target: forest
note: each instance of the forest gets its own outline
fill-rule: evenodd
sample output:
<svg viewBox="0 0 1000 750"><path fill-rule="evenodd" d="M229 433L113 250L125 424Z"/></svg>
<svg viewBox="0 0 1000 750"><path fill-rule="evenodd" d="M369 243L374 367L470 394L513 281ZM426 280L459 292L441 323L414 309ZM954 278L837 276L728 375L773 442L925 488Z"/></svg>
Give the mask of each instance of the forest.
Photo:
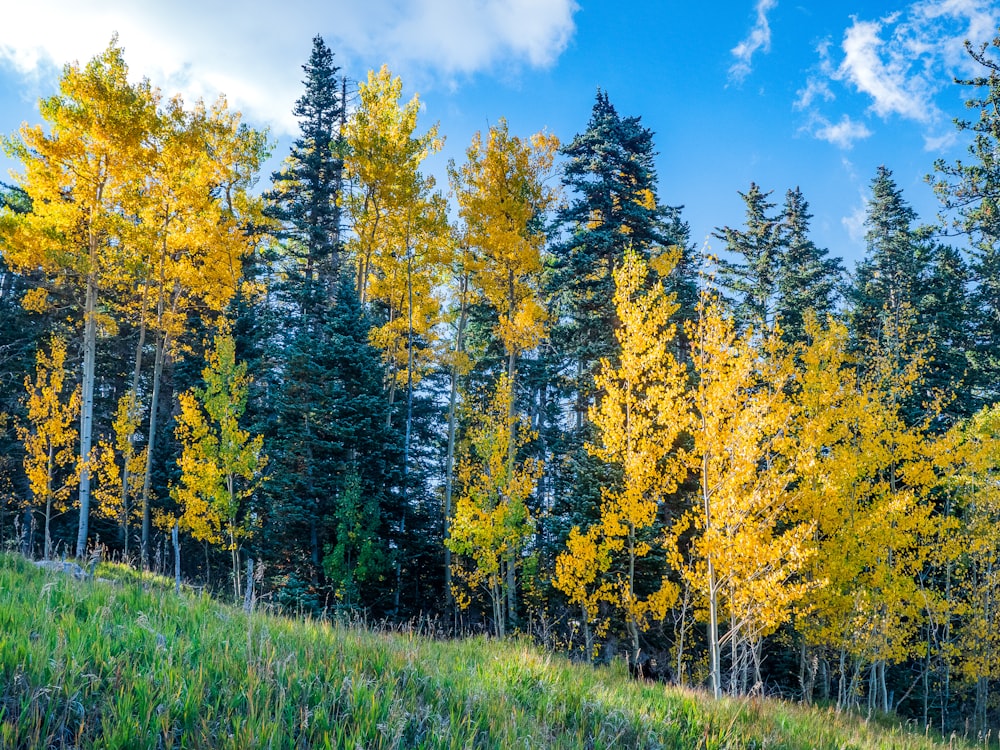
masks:
<svg viewBox="0 0 1000 750"><path fill-rule="evenodd" d="M586 661L625 660L634 674L733 695L775 695L847 709L898 712L944 732L963 726L982 735L1000 724L1000 35L989 46L967 48L982 74L960 81L969 119L955 120L968 159L927 165L942 213L928 224L912 209L886 165L873 175L865 221L867 253L854 270L810 239L810 205L797 186L747 186L745 223L716 229L714 255L695 247L681 209L659 202L653 133L599 89L590 118L567 143L548 133L514 135L503 119L477 135L440 186L424 166L444 138L386 66L351 85L321 37L314 38L295 109L300 131L278 172L260 175L273 144L224 101L187 103L130 74L116 38L98 58L65 66L56 93L40 102L41 124L26 124L3 143L19 166L0 192L0 546L36 558L111 559L174 575L230 600L247 596L286 614L351 622L418 623L443 637L485 633L500 639L523 637Z"/></svg>

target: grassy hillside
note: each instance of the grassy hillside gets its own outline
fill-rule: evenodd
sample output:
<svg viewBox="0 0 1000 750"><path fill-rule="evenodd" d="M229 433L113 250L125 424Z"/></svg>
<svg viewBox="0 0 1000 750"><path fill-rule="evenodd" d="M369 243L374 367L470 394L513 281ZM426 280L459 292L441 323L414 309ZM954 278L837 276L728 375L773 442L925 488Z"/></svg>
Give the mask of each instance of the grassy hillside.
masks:
<svg viewBox="0 0 1000 750"><path fill-rule="evenodd" d="M177 596L160 586L81 582L41 571L16 556L0 556L0 748L328 748L931 748L943 746L898 727L868 725L856 718L769 701L711 701L699 693L634 682L622 670L594 669L545 654L524 644L473 639L456 642L437 642L407 635L377 634L242 612L196 595Z"/></svg>

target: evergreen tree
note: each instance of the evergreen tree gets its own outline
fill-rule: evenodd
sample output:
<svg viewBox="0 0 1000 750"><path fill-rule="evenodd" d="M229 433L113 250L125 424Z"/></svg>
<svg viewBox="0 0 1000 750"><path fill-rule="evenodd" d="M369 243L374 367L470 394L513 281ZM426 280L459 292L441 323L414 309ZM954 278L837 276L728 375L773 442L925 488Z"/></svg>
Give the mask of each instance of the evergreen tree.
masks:
<svg viewBox="0 0 1000 750"><path fill-rule="evenodd" d="M969 268L955 248L941 243L934 243L927 246L926 268L918 288L917 306L921 330L927 350L927 361L923 375L925 399L929 399L935 394L942 394L945 400L941 407L941 416L944 421L936 426L940 428L954 424L957 420L971 417L980 402L971 385L974 375L970 360L975 358L975 318L972 313L973 303L968 290L971 278Z"/></svg>
<svg viewBox="0 0 1000 750"><path fill-rule="evenodd" d="M934 166L938 176L933 184L944 209L951 214L951 228L968 236L971 252L972 293L969 302L973 340L970 356L974 381L970 384L978 401L988 403L1000 397L1000 262L1000 163L996 158L1000 145L1000 59L1000 34L991 41L977 48L966 42L967 52L982 69L979 76L955 80L969 91L966 108L979 113L979 120L956 119L955 123L961 133L970 135L968 163L959 160L952 164L939 159Z"/></svg>
<svg viewBox="0 0 1000 750"><path fill-rule="evenodd" d="M885 316L892 316L897 320L915 312L914 305L923 265L919 239L914 226L918 216L904 199L888 168L880 166L871 184L872 196L869 200L865 222L867 252L865 258L858 266L854 283L850 293L852 305L851 318L853 334L858 342L874 342L878 340Z"/></svg>
<svg viewBox="0 0 1000 750"><path fill-rule="evenodd" d="M570 197L567 205L558 212L557 221L565 237L550 248L555 260L551 284L560 323L552 339L563 361L568 388L575 393L576 428L581 428L594 397L593 376L597 371L601 357L614 357L617 346L613 335L615 324L613 271L620 265L628 246L647 262L671 246L678 246L686 261L690 255L688 226L680 218L680 208L666 207L658 202L653 132L641 124L639 117L621 117L605 92L599 90L587 128L560 150L567 159L561 180ZM680 302L694 308L694 286L687 277L671 276L667 288L677 293ZM674 274L692 269L690 263L680 262Z"/></svg>
<svg viewBox="0 0 1000 750"><path fill-rule="evenodd" d="M968 273L959 255L952 248L931 242L926 229L915 227L917 215L904 199L889 170L882 165L873 181L866 222L867 257L859 264L850 293L852 333L857 347L889 357L900 370L919 357L923 361L922 388L908 395L901 411L910 424L926 413L926 407L941 394L947 400L956 395L966 377L967 353L971 347L967 331L971 323L967 293ZM968 392L952 399L940 427L956 418L970 415L974 409L974 401Z"/></svg>
<svg viewBox="0 0 1000 750"><path fill-rule="evenodd" d="M803 341L805 336L804 323L805 311L812 309L821 320L834 312L840 279L843 272L841 259L828 257L828 251L817 247L809 237L809 222L812 217L800 188L787 190L782 216L783 246L777 265L777 289L776 314L781 324L784 338L788 341Z"/></svg>
<svg viewBox="0 0 1000 750"><path fill-rule="evenodd" d="M293 107L293 113L299 120L300 132L281 170L272 175L273 188L266 196L269 202L268 215L279 224L278 236L286 241L291 267L286 270L289 279L288 294L301 309L311 309L331 295L337 283L341 263L340 210L338 203L343 169L342 151L344 112L342 91L337 75L339 68L333 64L333 54L320 36L315 36L309 62L303 66L305 91Z"/></svg>
<svg viewBox="0 0 1000 750"><path fill-rule="evenodd" d="M400 454L399 438L387 426L381 357L369 342L370 326L360 306L352 275L345 270L335 291L338 304L321 311L317 328L295 327L286 347L284 381L276 400L276 423L268 448L273 468L266 489L268 554L280 572L284 602L315 610L323 606L327 593L357 603L359 587L385 574L389 555L369 556L361 550L367 543L357 538L358 528L366 539L377 529L383 549L398 548L399 504L391 505L392 488L397 485Z"/></svg>
<svg viewBox="0 0 1000 750"><path fill-rule="evenodd" d="M755 183L751 182L749 190L739 194L746 204L745 229L721 227L712 235L726 243L725 250L735 258L716 258L717 272L716 281L727 294L724 299L732 309L739 324L760 329L768 327L774 322L781 260L784 254L785 239L781 215L774 213L776 205L768 199L772 191L765 192Z"/></svg>

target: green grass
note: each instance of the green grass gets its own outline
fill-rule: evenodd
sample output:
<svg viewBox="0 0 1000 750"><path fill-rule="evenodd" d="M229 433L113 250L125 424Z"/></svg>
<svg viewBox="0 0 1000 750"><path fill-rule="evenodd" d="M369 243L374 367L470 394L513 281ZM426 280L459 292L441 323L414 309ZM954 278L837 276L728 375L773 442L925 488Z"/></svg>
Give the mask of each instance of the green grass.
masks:
<svg viewBox="0 0 1000 750"><path fill-rule="evenodd" d="M900 727L877 726L847 715L775 701L712 701L701 693L631 681L623 669L583 667L520 642L501 643L479 638L444 643L404 634L374 633L241 611L189 593L176 597L169 586L120 574L116 583L80 582L40 571L20 558L0 554L0 748L415 748L950 748Z"/></svg>

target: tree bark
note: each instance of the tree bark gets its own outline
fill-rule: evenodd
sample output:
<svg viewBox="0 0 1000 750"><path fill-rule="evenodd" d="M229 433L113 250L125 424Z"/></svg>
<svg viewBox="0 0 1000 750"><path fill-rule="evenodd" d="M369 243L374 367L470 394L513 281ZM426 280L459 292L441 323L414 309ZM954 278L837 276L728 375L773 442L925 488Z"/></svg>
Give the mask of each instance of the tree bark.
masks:
<svg viewBox="0 0 1000 750"><path fill-rule="evenodd" d="M80 510L78 532L75 551L77 559L82 559L86 556L91 490L90 456L92 447L96 348L96 308L98 291L96 273L97 237L91 229L90 244L90 257L91 269L88 274L85 301L84 326L84 353L81 392L80 441L80 474L79 497Z"/></svg>
<svg viewBox="0 0 1000 750"><path fill-rule="evenodd" d="M448 418L448 439L446 463L446 478L443 537L445 542L445 585L446 607L454 617L453 625L457 627L457 611L452 590L451 551L446 542L450 537L453 496L453 482L456 433L456 421L458 382L458 359L464 351L464 330L467 312L467 296L469 277L467 271L461 280L460 303L460 311L455 349L456 361L452 364Z"/></svg>

